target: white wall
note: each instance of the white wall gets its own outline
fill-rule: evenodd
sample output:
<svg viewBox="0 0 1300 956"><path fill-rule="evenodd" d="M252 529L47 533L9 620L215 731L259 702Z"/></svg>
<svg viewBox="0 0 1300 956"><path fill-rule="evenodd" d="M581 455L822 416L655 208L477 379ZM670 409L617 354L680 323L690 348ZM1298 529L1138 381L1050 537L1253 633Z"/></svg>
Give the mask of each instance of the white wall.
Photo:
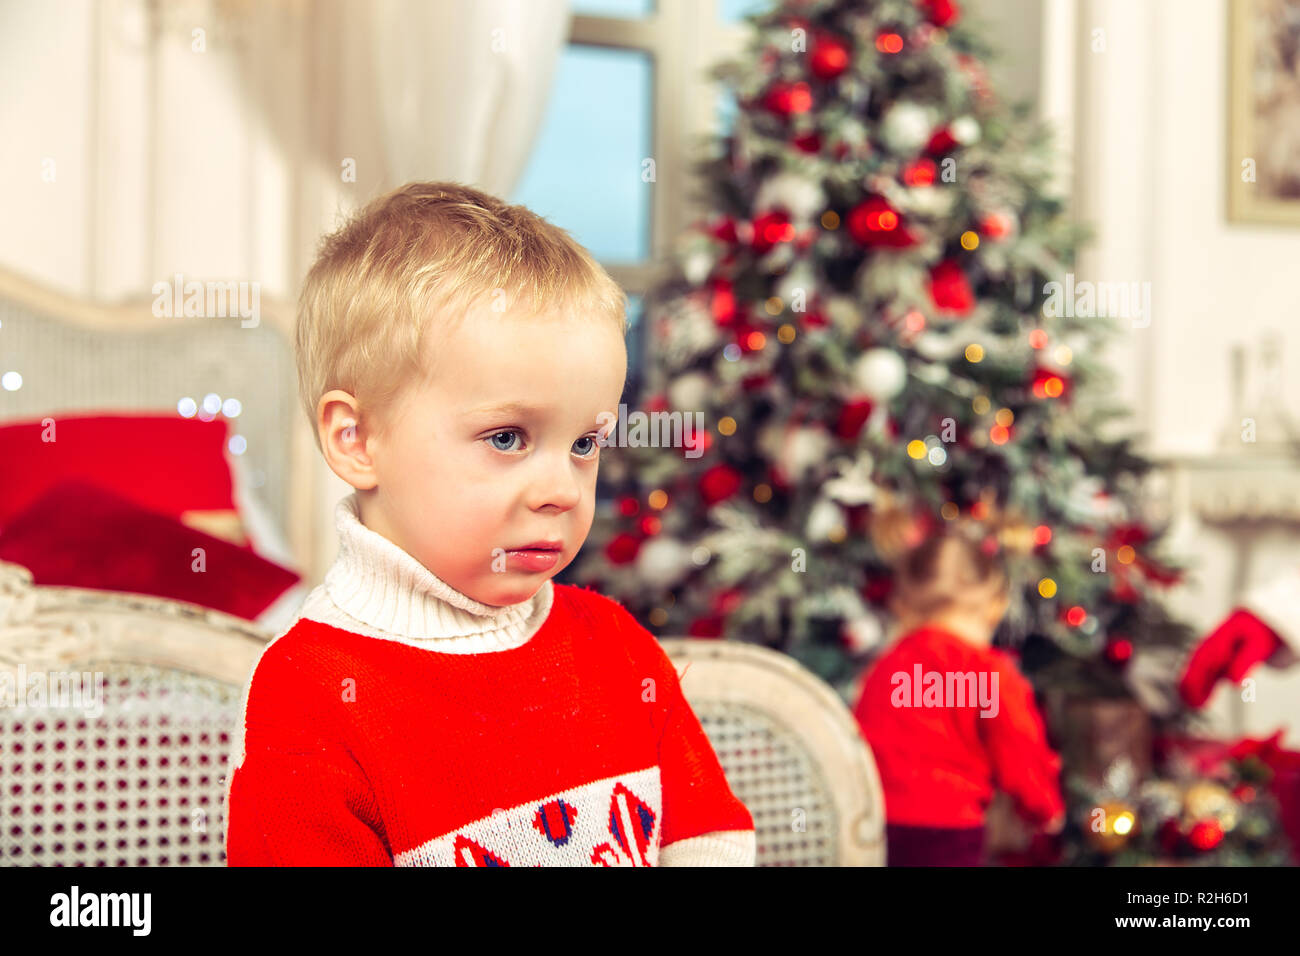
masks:
<svg viewBox="0 0 1300 956"><path fill-rule="evenodd" d="M1260 334L1269 329L1285 330L1286 408L1300 410L1300 376L1294 374L1300 346L1295 319L1300 312L1300 229L1229 224L1226 218L1225 166L1227 153L1228 13L1220 0L1083 0L1078 4L1075 43L1076 124L1073 130L1076 210L1096 228L1097 239L1080 260L1078 274L1096 279L1150 281L1153 317L1149 329L1126 328L1111 353L1127 398L1146 433L1145 451L1156 456L1209 454L1230 412L1228 350L1239 341L1256 351ZM1183 553L1201 564L1187 585L1171 593L1172 607L1205 632L1222 618L1236 598L1232 590L1233 557L1229 538L1184 516L1177 536ZM1285 675L1260 668L1258 703L1233 706L1231 689L1221 690L1211 704L1218 731L1259 735L1287 725L1289 745L1300 745L1300 668ZM1279 527L1255 537L1250 581L1266 580L1289 560L1300 560L1300 531ZM1094 30L1104 30L1105 52L1093 52Z"/></svg>

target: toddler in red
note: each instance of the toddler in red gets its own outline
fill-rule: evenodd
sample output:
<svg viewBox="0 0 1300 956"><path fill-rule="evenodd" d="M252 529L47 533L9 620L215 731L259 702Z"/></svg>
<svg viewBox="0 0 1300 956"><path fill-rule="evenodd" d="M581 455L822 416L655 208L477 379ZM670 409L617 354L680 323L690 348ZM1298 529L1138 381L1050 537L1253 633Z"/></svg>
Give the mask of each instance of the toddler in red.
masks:
<svg viewBox="0 0 1300 956"><path fill-rule="evenodd" d="M1007 578L998 561L958 532L941 531L907 551L897 568L891 602L903 635L868 668L853 712L872 750L885 792L888 865L971 866L982 864L985 814L995 786L1011 795L1023 816L1055 833L1064 824L1064 801L1057 781L1061 762L1049 746L1031 686L1007 654L990 646L993 632L1008 608Z"/></svg>
<svg viewBox="0 0 1300 956"><path fill-rule="evenodd" d="M374 200L327 239L304 283L294 344L303 406L329 469L354 489L335 506L339 553L289 629L264 646L245 690L244 716L233 735L225 808L227 862L232 866L753 866L757 855L753 818L734 792L664 650L624 607L592 590L551 581L579 552L593 521L599 460L626 381L626 294L570 235L528 210L459 183L411 183Z"/></svg>

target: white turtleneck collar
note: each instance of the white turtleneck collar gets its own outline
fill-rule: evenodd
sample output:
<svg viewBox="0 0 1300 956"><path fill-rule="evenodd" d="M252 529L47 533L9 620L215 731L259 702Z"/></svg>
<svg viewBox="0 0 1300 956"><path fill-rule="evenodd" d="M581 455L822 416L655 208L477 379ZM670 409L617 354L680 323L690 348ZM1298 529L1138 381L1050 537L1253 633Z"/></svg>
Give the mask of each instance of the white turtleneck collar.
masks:
<svg viewBox="0 0 1300 956"><path fill-rule="evenodd" d="M535 634L550 613L554 595L552 580L547 579L532 597L515 605L495 606L480 603L448 585L406 551L360 522L358 497L354 490L339 501L334 510L340 549L322 584L308 595L299 616L374 637L395 640L440 653L479 653L506 650L523 645Z"/></svg>

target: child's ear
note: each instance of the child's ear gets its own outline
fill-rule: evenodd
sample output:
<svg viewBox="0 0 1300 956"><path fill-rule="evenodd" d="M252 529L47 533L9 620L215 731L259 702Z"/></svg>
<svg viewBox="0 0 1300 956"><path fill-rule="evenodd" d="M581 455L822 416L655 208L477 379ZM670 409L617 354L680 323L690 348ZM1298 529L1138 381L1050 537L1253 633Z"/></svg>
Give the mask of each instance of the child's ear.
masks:
<svg viewBox="0 0 1300 956"><path fill-rule="evenodd" d="M358 401L350 393L336 388L325 394L318 403L317 426L324 458L332 471L351 486L360 490L368 490L376 486L377 482L373 461L368 452L367 434L361 418Z"/></svg>

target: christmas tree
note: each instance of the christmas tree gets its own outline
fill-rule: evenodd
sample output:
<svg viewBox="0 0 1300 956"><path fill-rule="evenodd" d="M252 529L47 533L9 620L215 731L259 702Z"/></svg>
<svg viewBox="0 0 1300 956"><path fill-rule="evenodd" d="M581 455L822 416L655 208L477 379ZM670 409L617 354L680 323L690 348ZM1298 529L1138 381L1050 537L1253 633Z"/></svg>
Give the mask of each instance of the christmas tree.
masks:
<svg viewBox="0 0 1300 956"><path fill-rule="evenodd" d="M871 535L873 512L908 508L919 532L959 522L1001 553L1012 583L1012 604L996 642L1015 651L1040 695L1061 701L1133 701L1160 735L1187 725L1172 683L1194 634L1168 614L1157 592L1180 580L1184 567L1160 552L1162 530L1144 521L1143 478L1151 464L1134 450L1135 436L1116 432L1128 411L1106 400L1114 388L1102 351L1122 320L1071 274L1073 255L1085 236L1053 192L1049 130L995 98L982 64L991 53L951 0L793 0L752 18L748 53L715 69L739 105L733 127L697 166L713 211L678 240L671 277L646 298L647 364L636 409L612 436L601 470L614 506L600 512L571 579L613 595L658 634L753 641L791 654L849 697L854 680L884 637L890 580L888 544ZM1113 766L1102 793L1099 775L1076 794L1073 861L1128 845L1128 829L1103 847L1077 827L1082 811L1118 797Z"/></svg>

